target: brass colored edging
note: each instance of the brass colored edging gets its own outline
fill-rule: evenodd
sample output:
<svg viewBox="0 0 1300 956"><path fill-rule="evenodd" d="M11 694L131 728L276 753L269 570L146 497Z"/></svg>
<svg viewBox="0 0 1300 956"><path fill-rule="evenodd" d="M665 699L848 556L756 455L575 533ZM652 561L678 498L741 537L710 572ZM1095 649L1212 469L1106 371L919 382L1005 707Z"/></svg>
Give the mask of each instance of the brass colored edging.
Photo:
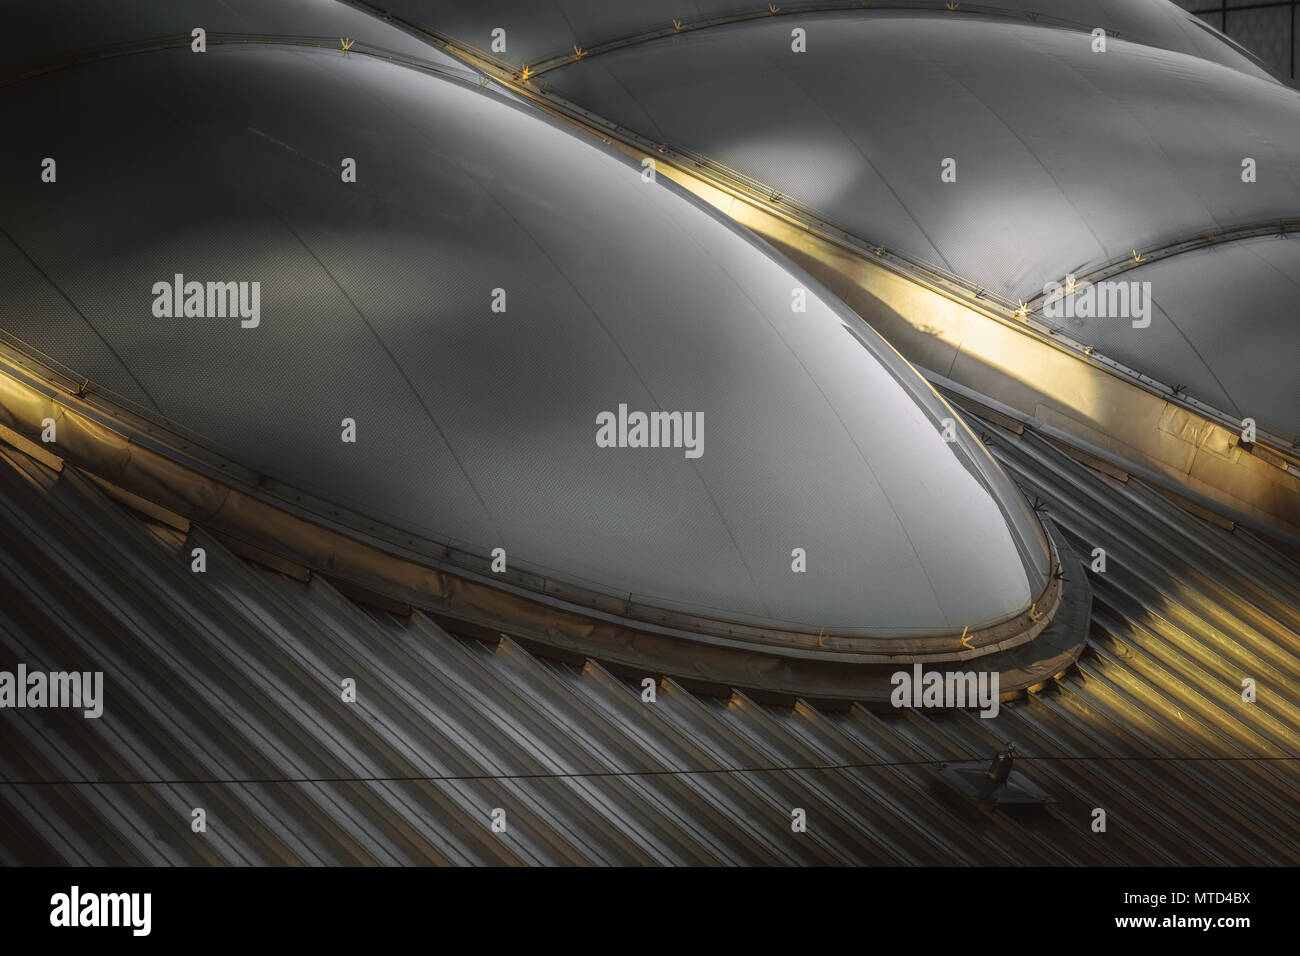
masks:
<svg viewBox="0 0 1300 956"><path fill-rule="evenodd" d="M519 639L645 673L668 673L688 679L831 700L868 697L880 686L880 668L990 659L1012 654L1017 660L1053 621L1062 603L1062 581L1055 575L1030 612L961 637L866 639L810 634L787 646L747 642L702 631L684 632L551 601L441 566L423 557L295 513L232 476L213 476L174 455L150 448L91 416L75 394L62 395L44 382L32 381L11 366L7 374L0 372L0 422L15 445L39 453L43 448L24 436L39 434L42 419L55 420L60 459L95 479L112 497L176 528L192 525L190 534L210 534L237 553L304 581L317 573L360 600L390 609L419 608L478 632L507 633ZM1024 669L1026 680L1045 677L1035 669ZM1053 569L1061 563L1054 538Z"/></svg>
<svg viewBox="0 0 1300 956"><path fill-rule="evenodd" d="M1116 377L1229 432L1242 424L1233 416L1072 339L1062 329L1042 323L1029 308L1022 312L1015 302L968 279L855 236L824 217L822 213L702 154L647 139L644 135L606 119L547 90L545 79L529 71L525 75L497 58L438 33L396 18L410 33L433 44L483 74L482 84L492 81L543 110L546 114L642 162L653 158L657 169L722 212L771 241L771 236L752 219L781 225L861 261L867 261L992 321ZM1257 440L1286 462L1281 469L1300 476L1300 455L1293 437L1283 437L1257 427ZM1215 240L1286 231L1300 220L1285 218L1228 229ZM1159 248L1161 256L1189 245L1193 241L1182 238ZM894 345L909 359L906 349Z"/></svg>
<svg viewBox="0 0 1300 956"><path fill-rule="evenodd" d="M1243 445L1235 432L1046 340L1010 325L991 311L981 310L761 208L670 163L660 163L659 171L766 240L843 300L909 361L922 370L930 370L1136 465L1295 539L1300 539L1300 471L1273 448Z"/></svg>
<svg viewBox="0 0 1300 956"><path fill-rule="evenodd" d="M1175 486L1227 509L1293 546L1300 541L1300 454L1280 437L1260 432L1260 444L1243 444L1231 417L1036 325L1032 315L1016 320L1005 303L956 276L937 276L883 248L867 249L861 241L819 220L786 196L761 194L758 185L709 161L663 145L653 149L638 135L546 91L544 81L529 80L495 59L413 24L403 25L560 120L639 161L653 157L657 171L773 245L853 309L921 372L933 372L970 388L1155 477L1158 484ZM1283 228L1289 220L1278 220L1267 228Z"/></svg>

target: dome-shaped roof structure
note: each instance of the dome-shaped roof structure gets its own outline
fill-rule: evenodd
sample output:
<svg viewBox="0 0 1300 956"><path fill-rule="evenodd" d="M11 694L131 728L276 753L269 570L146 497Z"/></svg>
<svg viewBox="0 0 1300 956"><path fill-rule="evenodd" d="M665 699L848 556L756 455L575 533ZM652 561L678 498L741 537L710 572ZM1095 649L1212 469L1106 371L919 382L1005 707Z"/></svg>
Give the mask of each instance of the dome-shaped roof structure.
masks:
<svg viewBox="0 0 1300 956"><path fill-rule="evenodd" d="M226 42L245 42L254 37L301 43L314 42L333 47L342 39L353 40L355 51L366 51L400 60L414 60L469 73L466 68L441 51L396 26L340 0L191 0L123 0L111 3L86 3L82 0L42 0L38 3L14 3L6 9L5 27L8 40L0 50L0 80L8 80L44 70L60 68L73 62L103 58L145 49L191 46L195 28L205 31L205 44L214 47Z"/></svg>
<svg viewBox="0 0 1300 956"><path fill-rule="evenodd" d="M475 85L369 58L262 44L140 53L46 73L0 90L0 115L23 139L0 157L0 308L7 331L105 389L284 485L482 558L503 547L511 569L715 620L883 637L949 634L1018 615L1040 599L1050 574L1048 546L1027 504L976 440L960 426L943 435L951 411L904 361L841 305L751 237L626 158ZM601 447L597 422L622 412L682 412L676 447ZM243 283L245 313L213 314L211 283ZM41 182L41 157L57 157L57 182ZM343 159L356 160L356 183L341 181ZM795 548L806 551L807 572L792 571ZM208 290L188 310L190 281ZM342 441L344 420L354 421L356 442Z"/></svg>
<svg viewBox="0 0 1300 956"><path fill-rule="evenodd" d="M550 3L520 3L515 0L374 0L366 5L387 12L404 23L496 55L509 64L543 66L556 57L568 57L575 46L594 53L607 47L639 42L655 34L674 32L674 25L688 34L693 29L770 16L772 7L760 0L640 0L636 3L592 3L581 0L556 0ZM1270 74L1253 55L1188 12L1165 0L999 0L993 3L962 2L958 9L959 16L997 22L1022 22L1086 32L1099 28L1126 41L1203 58L1261 78ZM952 17L945 0L891 0L866 4L856 0L826 3L797 1L774 4L787 33L793 24L789 17L815 16L839 8L852 16L876 22L900 14ZM504 30L504 50L492 31Z"/></svg>
<svg viewBox="0 0 1300 956"><path fill-rule="evenodd" d="M1300 241L1284 236L1250 237L1220 244L1205 240L1197 246L1110 274L1111 283L1149 283L1151 299L1147 326L1135 328L1133 322L1080 314L1081 310L1058 307L1059 316L1049 319L1076 340L1094 344L1104 355L1123 356L1130 365L1240 419L1254 418L1259 427L1285 437L1300 434L1300 377L1293 372L1300 355L1300 322L1295 318L1300 287Z"/></svg>
<svg viewBox="0 0 1300 956"><path fill-rule="evenodd" d="M791 53L790 17L724 25L589 56L545 73L547 91L657 142L730 167L869 244L1010 300L1039 301L1047 284L1087 276L1136 254L1300 217L1300 94L1285 86L1182 53L1111 39L1102 54L1078 31L976 16L889 16L825 13L807 16L807 54ZM1121 321L1083 330L1108 358L1165 384L1194 386L1193 399L1254 420L1285 439L1300 434L1293 376L1261 372L1256 356L1291 356L1300 348L1300 324L1282 320L1268 305L1294 299L1294 272L1257 251L1195 257L1196 267L1162 266L1123 276L1126 281L1151 281L1152 324ZM1236 347L1215 347L1230 316ZM1256 281L1247 288L1232 273L1239 263ZM956 181L941 178L949 159Z"/></svg>

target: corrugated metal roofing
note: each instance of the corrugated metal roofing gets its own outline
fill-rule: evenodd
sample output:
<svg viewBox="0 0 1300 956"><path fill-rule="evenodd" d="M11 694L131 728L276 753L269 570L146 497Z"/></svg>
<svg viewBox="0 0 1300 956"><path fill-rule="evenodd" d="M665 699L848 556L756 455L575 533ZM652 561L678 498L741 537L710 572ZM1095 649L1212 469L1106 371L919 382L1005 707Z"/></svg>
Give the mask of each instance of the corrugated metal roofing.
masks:
<svg viewBox="0 0 1300 956"><path fill-rule="evenodd" d="M58 474L6 448L0 455L0 667L105 670L105 714L97 721L54 710L0 713L0 861L7 863L580 863L1185 864L1300 862L1300 761L1272 759L1300 753L1300 565L1241 528L1230 533L1192 516L1135 478L1123 484L1081 465L1030 432L1021 438L986 425L993 452L1084 554L1104 546L1109 569L1091 577L1096 594L1088 652L1059 684L984 720L970 713L825 711L695 695L665 679L655 704L593 662L581 666L544 659L504 637L496 646L451 636L417 610L408 620L362 609L318 577L306 584L247 563L197 529L190 539L121 508L72 466ZM986 760L1009 739L1026 757L1016 767L1055 798L1047 807L1012 812L976 806L940 780L928 765L937 760ZM190 547L206 547L209 567L202 577L189 571ZM1240 701L1241 677L1259 681L1258 703ZM506 834L491 832L489 813L498 806L509 814ZM807 810L808 833L791 833L790 811ZM193 807L207 810L207 833L190 832ZM344 677L357 680L357 703L339 700ZM1106 834L1089 829L1095 806L1109 814Z"/></svg>

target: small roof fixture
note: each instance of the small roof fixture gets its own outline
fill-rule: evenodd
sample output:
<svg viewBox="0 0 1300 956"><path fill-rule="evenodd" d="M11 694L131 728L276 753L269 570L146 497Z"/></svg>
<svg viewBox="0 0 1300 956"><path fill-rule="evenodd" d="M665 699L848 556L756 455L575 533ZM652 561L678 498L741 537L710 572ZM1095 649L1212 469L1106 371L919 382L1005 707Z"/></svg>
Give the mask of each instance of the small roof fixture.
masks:
<svg viewBox="0 0 1300 956"><path fill-rule="evenodd" d="M1008 742L1005 749L998 752L986 768L980 761L935 764L932 768L967 796L979 803L993 805L1039 805L1054 802L1053 798L1021 773L1012 771L1017 754L1014 743Z"/></svg>

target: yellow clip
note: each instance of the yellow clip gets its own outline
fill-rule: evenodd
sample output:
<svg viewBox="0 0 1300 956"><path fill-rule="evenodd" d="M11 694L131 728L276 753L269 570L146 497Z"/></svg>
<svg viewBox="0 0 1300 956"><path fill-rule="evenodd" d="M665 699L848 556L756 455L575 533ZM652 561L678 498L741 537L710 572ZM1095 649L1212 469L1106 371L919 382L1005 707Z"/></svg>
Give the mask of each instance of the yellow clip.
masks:
<svg viewBox="0 0 1300 956"><path fill-rule="evenodd" d="M674 32L681 32L682 28L682 22L674 18L672 21L674 29Z"/></svg>
<svg viewBox="0 0 1300 956"><path fill-rule="evenodd" d="M947 0L945 5L949 11L954 11L958 8L959 4L956 0Z"/></svg>
<svg viewBox="0 0 1300 956"><path fill-rule="evenodd" d="M774 4L769 2L768 7L771 14L775 14L779 12L781 8Z"/></svg>
<svg viewBox="0 0 1300 956"><path fill-rule="evenodd" d="M1030 621L1037 622L1043 619L1044 615L1036 612L1036 603L1033 603L1028 614Z"/></svg>
<svg viewBox="0 0 1300 956"><path fill-rule="evenodd" d="M585 49L581 48L575 44L573 48L574 52L574 59L579 60L583 58L586 54Z"/></svg>
<svg viewBox="0 0 1300 956"><path fill-rule="evenodd" d="M521 71L520 76L521 80L528 80L533 74L533 70L527 65L523 65Z"/></svg>
<svg viewBox="0 0 1300 956"><path fill-rule="evenodd" d="M1147 257L1146 257L1135 250L1132 251L1133 260L1135 264L1139 264L1143 263L1147 261Z"/></svg>
<svg viewBox="0 0 1300 956"><path fill-rule="evenodd" d="M973 649L972 645L969 643L970 639L968 636L969 625L964 627L960 642L962 646L968 649Z"/></svg>
<svg viewBox="0 0 1300 956"><path fill-rule="evenodd" d="M341 50L345 53L351 50L356 40L349 38L340 38Z"/></svg>
<svg viewBox="0 0 1300 956"><path fill-rule="evenodd" d="M1030 313L1030 310L1027 303L1022 300L1018 300L1018 305L1013 314L1015 317L1024 319L1028 317Z"/></svg>

